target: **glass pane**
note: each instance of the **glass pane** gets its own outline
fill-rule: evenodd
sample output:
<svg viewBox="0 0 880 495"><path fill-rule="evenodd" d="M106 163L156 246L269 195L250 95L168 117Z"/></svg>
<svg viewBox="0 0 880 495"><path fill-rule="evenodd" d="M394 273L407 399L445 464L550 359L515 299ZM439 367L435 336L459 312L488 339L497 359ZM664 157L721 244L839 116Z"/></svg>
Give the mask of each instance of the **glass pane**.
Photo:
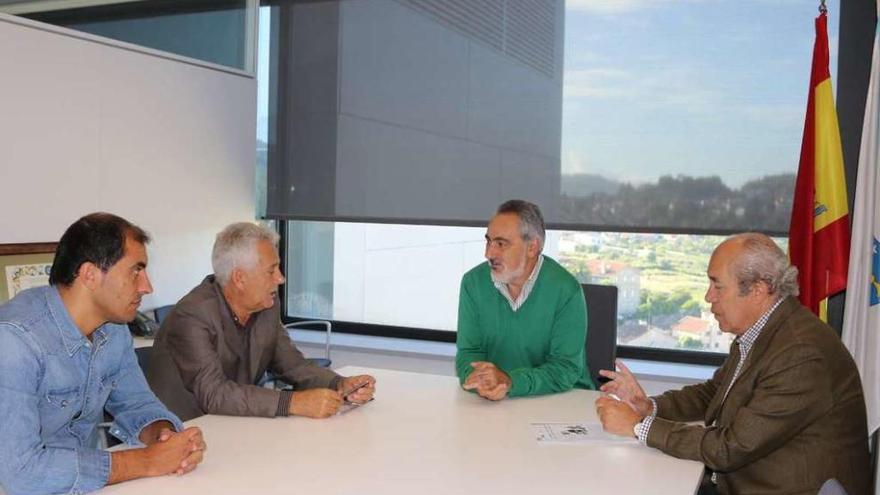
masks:
<svg viewBox="0 0 880 495"><path fill-rule="evenodd" d="M815 29L816 3L751 0L731 2L569 1L566 6L562 147L562 221L581 224L629 226L668 226L680 228L787 231L804 121ZM837 40L839 2L830 1L829 39ZM831 42L832 72L836 63L836 42Z"/></svg>
<svg viewBox="0 0 880 495"><path fill-rule="evenodd" d="M631 346L721 352L727 352L734 335L721 332L704 298L708 285L706 271L711 253L725 238L720 236L641 234L598 232L561 232L557 246L561 263L583 283L618 286L618 344ZM787 249L787 238L774 238L783 250Z"/></svg>
<svg viewBox="0 0 880 495"><path fill-rule="evenodd" d="M255 172L256 200L256 218L265 218L266 209L267 171L269 131L268 119L269 109L269 92L272 34L271 26L272 14L272 8L265 6L259 8L259 21L256 80L257 88L256 168Z"/></svg>
<svg viewBox="0 0 880 495"><path fill-rule="evenodd" d="M465 272L483 261L485 228L345 223L304 222L289 222L288 315L429 329L455 331L460 280ZM548 231L544 254L556 259L582 282L618 286L618 344L623 345L671 349L727 352L733 336L721 332L703 297L708 286L706 270L711 252L725 238L720 236L644 234L599 232ZM776 238L781 249L787 249L787 238Z"/></svg>
<svg viewBox="0 0 880 495"><path fill-rule="evenodd" d="M336 225L328 222L288 222L289 241L286 252L287 256L287 314L318 319L334 319L336 314L346 314L342 308L339 312L334 311L334 288L340 289L355 282L353 274L344 272L338 281L334 276L334 268L345 261L334 259L334 252Z"/></svg>
<svg viewBox="0 0 880 495"><path fill-rule="evenodd" d="M22 2L15 2L0 7L0 12L10 12L31 19L84 32L235 68L245 69L246 31L246 0L148 0L144 1L105 1L78 3L78 8L58 8L60 2Z"/></svg>

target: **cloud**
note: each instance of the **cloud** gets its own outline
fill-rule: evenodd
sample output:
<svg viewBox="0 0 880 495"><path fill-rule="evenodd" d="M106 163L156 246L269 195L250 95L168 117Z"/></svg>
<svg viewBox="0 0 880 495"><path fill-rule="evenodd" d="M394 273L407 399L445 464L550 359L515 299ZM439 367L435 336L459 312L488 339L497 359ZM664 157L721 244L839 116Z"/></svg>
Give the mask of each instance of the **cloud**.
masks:
<svg viewBox="0 0 880 495"><path fill-rule="evenodd" d="M566 0L566 10L583 11L604 14L616 14L639 10L654 3L659 3L665 0L656 0L653 2L650 0Z"/></svg>
<svg viewBox="0 0 880 495"><path fill-rule="evenodd" d="M564 74L563 94L566 99L573 98L610 98L627 96L627 88L631 86L629 73L623 70L611 68L597 68L593 69L586 69L566 70Z"/></svg>
<svg viewBox="0 0 880 495"><path fill-rule="evenodd" d="M586 153L580 151L568 149L569 150L563 150L562 159L562 170L567 174L581 174L591 172L591 165L588 160Z"/></svg>
<svg viewBox="0 0 880 495"><path fill-rule="evenodd" d="M729 109L739 114L745 119L760 123L766 130L771 131L788 130L792 128L799 128L803 125L806 109L806 101L801 105L790 103L757 103L734 105L730 105Z"/></svg>
<svg viewBox="0 0 880 495"><path fill-rule="evenodd" d="M580 104L598 101L610 101L624 109L635 106L672 115L687 115L701 122L718 124L735 120L744 125L753 125L771 131L788 131L793 124L803 122L804 106L786 101L743 101L741 95L730 94L730 88L707 82L699 70L681 66L666 66L659 64L635 70L624 70L612 67L566 70L564 76L564 101L567 109L566 118L577 120L579 113L590 110Z"/></svg>
<svg viewBox="0 0 880 495"><path fill-rule="evenodd" d="M643 11L647 9L654 8L667 7L671 4L700 2L706 0L566 0L566 10L586 12L605 15L613 15L627 13L635 11Z"/></svg>
<svg viewBox="0 0 880 495"><path fill-rule="evenodd" d="M714 113L719 103L723 102L724 96L717 91L701 83L703 79L697 71L681 66L653 67L639 76L634 89L639 99L645 101L649 105L678 107L690 113Z"/></svg>
<svg viewBox="0 0 880 495"><path fill-rule="evenodd" d="M629 102L637 101L646 106L673 106L692 113L715 112L719 103L723 102L723 95L701 84L699 74L684 67L667 67L659 64L636 72L610 67L566 70L564 76L564 98L568 100L589 99L615 99Z"/></svg>

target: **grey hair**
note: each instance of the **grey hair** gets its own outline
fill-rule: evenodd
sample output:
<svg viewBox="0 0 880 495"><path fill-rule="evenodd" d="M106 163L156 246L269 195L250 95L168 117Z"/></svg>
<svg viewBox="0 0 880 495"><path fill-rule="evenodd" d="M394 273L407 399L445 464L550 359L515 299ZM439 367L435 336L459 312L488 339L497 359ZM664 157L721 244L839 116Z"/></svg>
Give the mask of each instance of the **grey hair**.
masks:
<svg viewBox="0 0 880 495"><path fill-rule="evenodd" d="M738 284L740 295L746 295L754 283L763 282L768 286L768 293L777 295L779 299L791 296L797 296L799 292L797 277L798 269L790 264L789 258L773 240L764 234L756 233L746 233L733 236L727 240L738 242L743 249L732 265L732 270Z"/></svg>
<svg viewBox="0 0 880 495"><path fill-rule="evenodd" d="M256 244L261 241L268 241L277 247L280 235L270 229L248 222L240 222L231 224L224 228L216 237L212 252L212 263L214 274L221 286L225 286L230 279L234 269L240 267L253 267L257 262Z"/></svg>
<svg viewBox="0 0 880 495"><path fill-rule="evenodd" d="M545 238L545 228L543 216L538 206L533 203L524 200L514 199L505 202L500 205L496 211L496 215L507 213L513 213L518 216L521 234L522 238L527 241L537 238L539 252L543 250Z"/></svg>

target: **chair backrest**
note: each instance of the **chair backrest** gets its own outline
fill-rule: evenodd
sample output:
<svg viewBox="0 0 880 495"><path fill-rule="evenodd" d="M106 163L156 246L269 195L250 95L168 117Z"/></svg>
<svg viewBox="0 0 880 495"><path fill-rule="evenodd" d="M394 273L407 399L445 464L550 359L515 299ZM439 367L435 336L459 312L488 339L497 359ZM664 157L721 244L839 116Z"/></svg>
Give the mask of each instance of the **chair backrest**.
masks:
<svg viewBox="0 0 880 495"><path fill-rule="evenodd" d="M613 369L616 356L618 288L616 286L589 284L582 284L587 310L587 328L585 353L590 374L597 386L600 382L599 369ZM602 377L601 382L607 381Z"/></svg>
<svg viewBox="0 0 880 495"><path fill-rule="evenodd" d="M322 358L307 358L320 367L328 368L332 365L331 354L331 346L332 324L330 321L322 320L304 320L285 324L284 327L286 329L291 340L294 340L293 329L313 327L323 329L325 333L325 356Z"/></svg>
<svg viewBox="0 0 880 495"><path fill-rule="evenodd" d="M174 305L168 305L164 306L158 307L154 309L154 319L157 323L161 324L174 307Z"/></svg>
<svg viewBox="0 0 880 495"><path fill-rule="evenodd" d="M151 346L135 347L135 351L139 366L141 367L142 371L146 376L149 368L150 358L153 350Z"/></svg>

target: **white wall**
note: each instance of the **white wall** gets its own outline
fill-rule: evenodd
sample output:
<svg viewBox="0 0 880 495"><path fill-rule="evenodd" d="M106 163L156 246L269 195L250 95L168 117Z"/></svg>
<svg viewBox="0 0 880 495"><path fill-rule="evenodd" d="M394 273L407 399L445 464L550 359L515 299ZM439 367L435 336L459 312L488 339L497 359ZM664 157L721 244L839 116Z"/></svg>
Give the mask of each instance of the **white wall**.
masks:
<svg viewBox="0 0 880 495"><path fill-rule="evenodd" d="M126 45L0 14L0 58L3 68L0 78L0 204L0 243L57 241L66 227L80 216L98 210L116 213L146 229L152 236L149 269L156 290L143 304L144 309L175 302L210 272L210 251L215 233L232 221L254 219L254 186L256 87L253 77L162 56Z"/></svg>
<svg viewBox="0 0 880 495"><path fill-rule="evenodd" d="M456 330L459 294L461 278L470 269L484 261L485 227L457 227L346 223L336 223L334 229L334 242L333 319L439 330ZM559 232L548 232L543 253L553 258L558 258Z"/></svg>

